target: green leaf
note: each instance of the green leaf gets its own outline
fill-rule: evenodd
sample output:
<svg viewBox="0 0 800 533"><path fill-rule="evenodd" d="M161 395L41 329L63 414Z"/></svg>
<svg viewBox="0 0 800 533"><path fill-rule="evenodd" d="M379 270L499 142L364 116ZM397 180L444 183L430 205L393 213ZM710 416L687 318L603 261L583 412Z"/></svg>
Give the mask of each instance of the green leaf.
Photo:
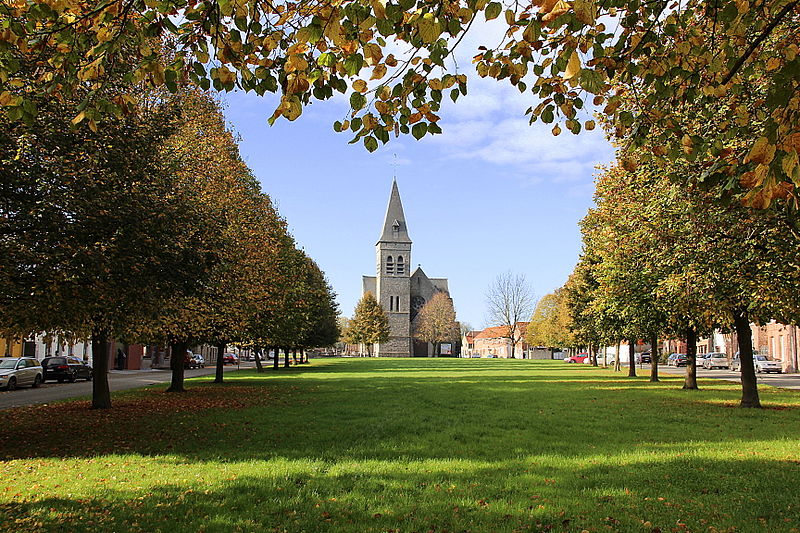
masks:
<svg viewBox="0 0 800 533"><path fill-rule="evenodd" d="M353 92L350 97L350 102L351 108L355 111L362 109L366 106L366 97L360 93L356 92Z"/></svg>
<svg viewBox="0 0 800 533"><path fill-rule="evenodd" d="M363 66L364 61L362 55L357 53L349 55L345 60L344 63L346 73L350 76L354 76L358 74Z"/></svg>
<svg viewBox="0 0 800 533"><path fill-rule="evenodd" d="M486 6L485 13L485 17L487 21L497 18L500 14L502 10L502 5L498 2L491 2Z"/></svg>
<svg viewBox="0 0 800 533"><path fill-rule="evenodd" d="M325 67L333 67L336 63L336 59L335 55L329 52L325 52L320 55L317 60L318 65Z"/></svg>
<svg viewBox="0 0 800 533"><path fill-rule="evenodd" d="M375 151L378 147L378 142L375 137L371 136L366 136L368 137L365 137L363 142L365 147L370 153Z"/></svg>
<svg viewBox="0 0 800 533"><path fill-rule="evenodd" d="M428 127L427 123L421 122L416 124L412 128L412 134L414 138L418 140L425 136L428 130Z"/></svg>

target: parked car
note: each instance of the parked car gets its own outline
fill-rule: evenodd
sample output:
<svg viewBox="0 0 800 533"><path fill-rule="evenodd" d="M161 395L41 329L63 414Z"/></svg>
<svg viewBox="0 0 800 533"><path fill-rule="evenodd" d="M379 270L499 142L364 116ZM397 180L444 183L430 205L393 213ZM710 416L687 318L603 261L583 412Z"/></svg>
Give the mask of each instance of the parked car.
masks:
<svg viewBox="0 0 800 533"><path fill-rule="evenodd" d="M688 361L686 354L673 353L669 356L668 361L668 366L672 366L676 367L685 366L687 365Z"/></svg>
<svg viewBox="0 0 800 533"><path fill-rule="evenodd" d="M70 356L52 356L43 359L41 365L43 369L43 381L56 380L61 384L65 381L74 382L78 379L84 379L88 381L92 380L92 367L79 358Z"/></svg>
<svg viewBox="0 0 800 533"><path fill-rule="evenodd" d="M205 361L204 357L200 354L195 354L194 353L193 358L195 362L196 368L204 368L205 366Z"/></svg>
<svg viewBox="0 0 800 533"><path fill-rule="evenodd" d="M582 363L589 357L588 353L579 353L579 354L572 356L569 357L565 359L565 362L570 363Z"/></svg>
<svg viewBox="0 0 800 533"><path fill-rule="evenodd" d="M231 353L227 353L223 355L223 365L231 364L233 365L237 365L239 364L239 360L237 356L235 354Z"/></svg>
<svg viewBox="0 0 800 533"><path fill-rule="evenodd" d="M0 358L0 388L4 388L10 391L15 389L19 386L28 386L37 387L43 382L43 369L39 361L34 358L29 357L15 358L5 358Z"/></svg>
<svg viewBox="0 0 800 533"><path fill-rule="evenodd" d="M772 372L777 373L782 373L782 369L780 364L776 361L770 360L767 356L761 355L754 355L754 361L755 369L757 373L768 373Z"/></svg>
<svg viewBox="0 0 800 533"><path fill-rule="evenodd" d="M639 360L639 362L643 364L645 363L650 364L652 361L651 356L651 352L647 351L649 352L644 352L640 355Z"/></svg>
<svg viewBox="0 0 800 533"><path fill-rule="evenodd" d="M707 369L722 368L729 369L729 363L726 354L722 353L713 352L708 354L707 354L703 361L703 367Z"/></svg>
<svg viewBox="0 0 800 533"><path fill-rule="evenodd" d="M184 368L189 369L198 368L198 364L194 354L189 350L187 350L184 355Z"/></svg>

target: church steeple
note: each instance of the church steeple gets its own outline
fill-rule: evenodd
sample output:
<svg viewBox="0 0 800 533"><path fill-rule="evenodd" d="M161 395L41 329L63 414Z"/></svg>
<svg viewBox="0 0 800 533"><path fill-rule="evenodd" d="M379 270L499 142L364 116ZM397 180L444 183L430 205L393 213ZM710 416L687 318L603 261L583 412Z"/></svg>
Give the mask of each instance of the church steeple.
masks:
<svg viewBox="0 0 800 533"><path fill-rule="evenodd" d="M388 204L382 233L378 242L412 243L408 234L406 222L396 180L393 179L392 187Z"/></svg>

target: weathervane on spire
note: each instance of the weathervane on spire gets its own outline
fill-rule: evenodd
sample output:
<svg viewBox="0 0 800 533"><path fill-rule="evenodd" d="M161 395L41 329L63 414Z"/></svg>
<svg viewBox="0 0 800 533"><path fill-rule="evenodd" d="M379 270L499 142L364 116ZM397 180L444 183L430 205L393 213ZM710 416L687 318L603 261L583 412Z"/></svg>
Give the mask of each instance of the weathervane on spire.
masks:
<svg viewBox="0 0 800 533"><path fill-rule="evenodd" d="M397 161L397 155L395 152L393 155L393 165L392 163L393 169L393 180L396 180Z"/></svg>

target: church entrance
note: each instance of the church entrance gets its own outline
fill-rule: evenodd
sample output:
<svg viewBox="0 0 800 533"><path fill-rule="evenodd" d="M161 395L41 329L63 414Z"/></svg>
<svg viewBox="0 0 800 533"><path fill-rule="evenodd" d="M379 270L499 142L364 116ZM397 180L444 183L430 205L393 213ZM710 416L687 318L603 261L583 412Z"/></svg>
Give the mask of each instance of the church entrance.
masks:
<svg viewBox="0 0 800 533"><path fill-rule="evenodd" d="M417 339L413 339L413 357L426 357L429 355L428 348L428 343Z"/></svg>

